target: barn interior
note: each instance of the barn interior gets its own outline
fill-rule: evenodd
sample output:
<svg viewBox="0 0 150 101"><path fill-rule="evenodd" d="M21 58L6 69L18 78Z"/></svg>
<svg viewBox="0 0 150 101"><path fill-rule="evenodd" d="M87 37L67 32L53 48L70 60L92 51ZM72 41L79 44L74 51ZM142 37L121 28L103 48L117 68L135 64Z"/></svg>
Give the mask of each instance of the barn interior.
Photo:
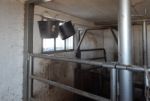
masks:
<svg viewBox="0 0 150 101"><path fill-rule="evenodd" d="M2 47L0 54L0 67L2 68L0 72L0 101L150 101L150 55L150 39L149 41L150 35L150 0L0 0L0 26L1 24L0 33L1 31L0 43Z"/></svg>

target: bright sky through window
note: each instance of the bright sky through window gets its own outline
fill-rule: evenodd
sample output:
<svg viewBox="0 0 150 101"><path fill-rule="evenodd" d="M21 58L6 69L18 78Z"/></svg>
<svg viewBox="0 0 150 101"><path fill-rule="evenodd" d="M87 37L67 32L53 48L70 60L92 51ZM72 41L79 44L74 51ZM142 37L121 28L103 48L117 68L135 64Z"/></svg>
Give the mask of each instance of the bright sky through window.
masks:
<svg viewBox="0 0 150 101"><path fill-rule="evenodd" d="M54 39L52 38L53 39L47 38L49 39L43 39L43 51L46 52L50 51L54 51Z"/></svg>

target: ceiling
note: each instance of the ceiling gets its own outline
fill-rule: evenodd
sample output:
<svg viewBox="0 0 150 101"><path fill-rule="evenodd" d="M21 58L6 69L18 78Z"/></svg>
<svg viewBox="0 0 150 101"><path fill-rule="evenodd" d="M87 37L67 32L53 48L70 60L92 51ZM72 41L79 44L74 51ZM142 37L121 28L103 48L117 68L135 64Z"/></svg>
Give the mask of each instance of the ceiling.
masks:
<svg viewBox="0 0 150 101"><path fill-rule="evenodd" d="M69 14L70 15L85 19L91 21L95 22L96 23L102 23L100 24L109 23L115 23L117 22L118 6L118 0L52 0L52 2L48 2L41 5L44 6L47 8L58 11ZM148 15L150 15L149 10L150 12L150 0L132 0L132 15L144 15L145 8L147 9Z"/></svg>

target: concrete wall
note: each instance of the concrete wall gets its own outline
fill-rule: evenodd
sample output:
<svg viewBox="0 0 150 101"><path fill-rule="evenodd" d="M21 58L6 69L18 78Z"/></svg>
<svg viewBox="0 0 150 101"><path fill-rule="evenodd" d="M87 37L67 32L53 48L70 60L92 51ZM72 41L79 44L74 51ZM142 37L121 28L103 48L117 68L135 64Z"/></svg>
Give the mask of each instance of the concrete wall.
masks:
<svg viewBox="0 0 150 101"><path fill-rule="evenodd" d="M84 39L83 40L82 44L81 45L81 49L88 49L103 48L104 46L103 47L104 43L104 38L103 40L104 35L103 31L97 30L93 31L88 31ZM81 52L81 58L83 59L92 58L99 57L103 57L104 55L103 51L91 51L89 52ZM104 60L105 59L101 60L104 61Z"/></svg>
<svg viewBox="0 0 150 101"><path fill-rule="evenodd" d="M133 30L133 48L134 46L133 50L134 62L135 65L143 65L143 60L142 56L143 58L142 49L142 26L138 25L136 25L135 27L134 25L132 32Z"/></svg>
<svg viewBox="0 0 150 101"><path fill-rule="evenodd" d="M0 0L0 47L1 45L0 54L0 101L22 101L23 82L23 48L24 30L24 7L23 3L18 0Z"/></svg>
<svg viewBox="0 0 150 101"><path fill-rule="evenodd" d="M137 65L142 65L143 61L142 56L142 26L140 25L134 25L133 27L132 25L133 40L133 48L134 64ZM105 48L107 53L107 57L108 61L115 61L116 55L118 50L118 46L115 41L113 36L110 30L103 30L104 38L104 48ZM150 26L148 26L148 39L149 39L150 35ZM148 56L150 60L150 52L148 51ZM118 37L118 33L116 30L115 32ZM149 44L148 46L148 50L150 49ZM150 41L148 40L148 45L149 43L150 45ZM150 61L149 64L150 66Z"/></svg>
<svg viewBox="0 0 150 101"><path fill-rule="evenodd" d="M117 60L116 57L117 59L118 51L118 47L116 43L114 38L110 29L106 30L103 30L104 40L104 47L106 50L107 61L110 62L112 62L113 60L113 62ZM116 35L117 36L118 36L116 31L114 29L114 31Z"/></svg>

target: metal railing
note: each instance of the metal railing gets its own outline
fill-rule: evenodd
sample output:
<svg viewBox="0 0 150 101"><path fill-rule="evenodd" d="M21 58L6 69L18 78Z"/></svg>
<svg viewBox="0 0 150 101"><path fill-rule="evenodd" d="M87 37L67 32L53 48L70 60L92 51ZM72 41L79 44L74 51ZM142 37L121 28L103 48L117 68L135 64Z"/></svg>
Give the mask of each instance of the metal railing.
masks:
<svg viewBox="0 0 150 101"><path fill-rule="evenodd" d="M28 81L29 79L28 84L29 88L28 89L29 93L28 91L28 101L31 101L33 94L33 80L36 80L44 83L49 84L54 86L68 91L82 96L87 97L94 100L99 101L111 101L108 99L104 98L97 95L92 94L88 92L74 88L57 82L50 80L45 79L34 75L33 70L34 66L33 65L34 58L39 58L51 60L56 61L60 61L76 63L83 64L98 66L99 66L99 68L117 69L125 70L136 71L143 72L146 70L142 67L133 65L128 66L119 64L112 63L108 63L92 61L87 60L75 59L60 57L51 56L39 54L29 54L29 72Z"/></svg>

